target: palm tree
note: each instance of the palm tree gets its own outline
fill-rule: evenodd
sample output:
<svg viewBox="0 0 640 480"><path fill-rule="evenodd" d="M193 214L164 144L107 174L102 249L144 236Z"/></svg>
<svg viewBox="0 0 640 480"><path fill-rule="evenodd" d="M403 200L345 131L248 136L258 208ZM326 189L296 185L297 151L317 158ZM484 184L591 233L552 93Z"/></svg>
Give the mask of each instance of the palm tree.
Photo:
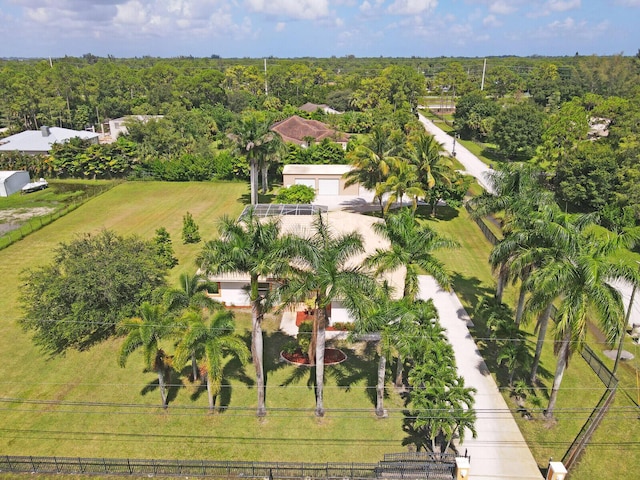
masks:
<svg viewBox="0 0 640 480"><path fill-rule="evenodd" d="M174 361L175 365L183 365L192 352L196 352L203 358L203 365L206 371L206 381L209 407L210 411L214 411L214 398L219 392L221 387L225 357L230 354L236 356L243 365L249 360L250 354L249 350L240 337L234 333L235 324L233 311L225 310L217 311L207 324L204 320L201 311L189 310L180 318L187 326L185 333L177 346Z"/></svg>
<svg viewBox="0 0 640 480"><path fill-rule="evenodd" d="M390 241L390 249L386 250L378 249L365 261L366 265L374 267L378 273L385 271L392 271L404 266L406 271L403 296L415 301L418 291L418 276L424 272L434 277L443 289L449 290L451 285L450 277L443 264L435 257L434 252L447 248L455 248L459 245L454 241L440 236L425 224L420 223L406 207L396 213L388 216L383 223L377 223L373 225L374 231Z"/></svg>
<svg viewBox="0 0 640 480"><path fill-rule="evenodd" d="M163 408L167 408L167 392L165 380L171 365L171 359L160 346L160 341L174 333L175 329L175 324L172 317L168 315L164 306L151 304L145 301L140 307L140 316L121 321L117 327L118 332L123 333L127 335L121 347L118 358L118 363L121 367L125 367L128 356L139 348L142 348L145 366L146 370L157 372L162 404Z"/></svg>
<svg viewBox="0 0 640 480"><path fill-rule="evenodd" d="M357 183L369 190L375 192L375 198L379 202L380 210L384 215L383 200L383 192L379 189L379 185L383 184L387 179L390 171L390 162L395 157L399 150L398 142L394 142L382 126L377 126L372 129L370 136L367 137L364 143L355 147L352 151L347 154L347 159L354 168L344 176L347 179L346 186L350 186Z"/></svg>
<svg viewBox="0 0 640 480"><path fill-rule="evenodd" d="M252 360L255 366L258 401L257 416L266 416L263 362L263 344L262 321L268 298L262 297L259 292L259 278L277 278L288 268L289 260L295 241L290 235L281 235L280 222L274 218L263 222L250 210L243 218L236 221L225 216L221 220L218 227L220 238L206 243L198 258L201 268L208 274L236 273L249 275L249 296L252 308L251 312L252 318Z"/></svg>
<svg viewBox="0 0 640 480"><path fill-rule="evenodd" d="M266 194L269 188L268 183L268 172L271 165L280 162L282 158L286 156L288 150L287 146L279 135L275 135L272 140L265 145L265 149L261 151L258 160L259 166L262 176L262 193Z"/></svg>
<svg viewBox="0 0 640 480"><path fill-rule="evenodd" d="M532 293L532 303L541 304L555 300L559 303L555 318L556 328L556 346L555 351L558 357L551 394L545 416L549 418L553 416L558 393L570 354L582 348L586 335L589 316L595 317L609 341L613 342L623 331L624 307L620 293L609 282L614 279L622 278L633 284L640 284L636 269L612 258L616 251L631 246L637 239L635 231L632 235L620 235L612 233L605 238L589 233L580 236L578 248L552 263L534 272L531 276L531 283L537 287Z"/></svg>
<svg viewBox="0 0 640 480"><path fill-rule="evenodd" d="M416 166L410 163L405 158L395 157L389 160L390 166L389 174L385 182L379 185L376 191L377 195L389 194L383 213L387 213L392 204L399 202L401 207L405 195L411 199L412 203L412 212L416 211L418 198L423 197L426 193L419 180L418 171Z"/></svg>
<svg viewBox="0 0 640 480"><path fill-rule="evenodd" d="M185 309L189 309L202 312L202 310L215 311L223 308L221 304L214 299L208 296L208 290L211 286L205 275L197 274L182 273L179 278L179 282L180 288L167 289L163 295L163 300L170 312L174 312L180 315ZM197 365L195 352L192 352L192 377L195 382L199 377L199 372Z"/></svg>
<svg viewBox="0 0 640 480"><path fill-rule="evenodd" d="M410 141L409 159L417 168L420 183L427 194L438 185L442 185L446 187L451 187L456 179L456 174L453 163L448 156L443 155L444 149L443 145L436 141L434 137L421 129ZM431 215L435 216L438 197L431 198L432 210Z"/></svg>
<svg viewBox="0 0 640 480"><path fill-rule="evenodd" d="M327 322L327 309L334 300L340 300L351 314L356 317L364 310L374 291L374 281L360 265L354 265L354 256L364 253L363 239L359 233L355 232L338 235L332 233L323 214L319 213L313 223L314 231L312 235L297 244L297 253L293 259L291 271L280 291L284 304L294 304L312 297L315 305L312 338L309 351L309 361L316 366L316 416L324 416L323 392L324 376L325 329Z"/></svg>
<svg viewBox="0 0 640 480"><path fill-rule="evenodd" d="M249 164L250 172L251 204L255 206L258 202L257 191L258 163L269 143L275 139L278 135L276 132L270 131L268 122L261 122L253 115L242 120L237 126L234 132L228 134L228 138L231 139L239 153L246 157Z"/></svg>

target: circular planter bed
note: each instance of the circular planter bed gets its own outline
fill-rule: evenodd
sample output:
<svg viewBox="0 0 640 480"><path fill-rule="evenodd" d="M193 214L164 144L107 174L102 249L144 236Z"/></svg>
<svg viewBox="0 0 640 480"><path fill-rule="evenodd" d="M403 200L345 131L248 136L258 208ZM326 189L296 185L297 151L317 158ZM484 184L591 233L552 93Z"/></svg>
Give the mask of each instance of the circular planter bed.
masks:
<svg viewBox="0 0 640 480"><path fill-rule="evenodd" d="M324 363L326 365L333 365L341 363L347 359L346 355L342 350L333 348L325 348ZM292 364L302 366L310 366L308 356L298 351L293 353L280 352L281 358L285 361Z"/></svg>

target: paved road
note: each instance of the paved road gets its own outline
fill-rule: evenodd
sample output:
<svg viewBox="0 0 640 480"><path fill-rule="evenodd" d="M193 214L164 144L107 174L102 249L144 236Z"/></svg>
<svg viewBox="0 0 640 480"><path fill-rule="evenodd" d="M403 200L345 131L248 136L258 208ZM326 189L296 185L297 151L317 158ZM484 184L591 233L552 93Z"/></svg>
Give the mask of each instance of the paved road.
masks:
<svg viewBox="0 0 640 480"><path fill-rule="evenodd" d="M472 153L459 143L455 143L456 157L465 167L467 173L473 175L486 190L491 192L492 190L487 180L487 176L491 170L488 166L481 161ZM435 137L438 142L442 143L446 151L451 153L453 146L453 138L448 134L438 127L430 120L423 116L419 115L420 122L424 125L426 130ZM632 285L618 280L615 285L622 295L625 308L625 312L629 308L632 290ZM629 320L629 328L635 324L640 325L640 292L637 293L633 303Z"/></svg>
<svg viewBox="0 0 640 480"><path fill-rule="evenodd" d="M447 332L447 336L453 348L459 373L465 380L465 384L477 389L475 399L477 439L473 439L467 434L463 444L459 449L462 454L467 449L471 459L470 480L504 479L523 480L539 480L543 478L531 453L507 405L477 348L468 328L472 323L467 313L455 293L442 291L431 276L420 276L419 281L421 299L432 298L439 313L440 322Z"/></svg>
<svg viewBox="0 0 640 480"><path fill-rule="evenodd" d="M489 192L493 191L487 180L487 176L492 170L462 145L457 141L455 145L456 158L465 168L467 173L475 177L483 188ZM427 131L434 136L436 140L442 144L447 152L452 153L453 149L453 138L448 134L438 127L430 120L419 113L419 119Z"/></svg>

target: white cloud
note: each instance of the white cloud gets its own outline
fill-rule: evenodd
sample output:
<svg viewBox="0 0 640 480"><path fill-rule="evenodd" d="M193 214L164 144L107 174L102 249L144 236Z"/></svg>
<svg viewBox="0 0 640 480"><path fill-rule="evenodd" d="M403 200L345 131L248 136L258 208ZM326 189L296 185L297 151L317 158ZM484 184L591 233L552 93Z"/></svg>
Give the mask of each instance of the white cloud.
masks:
<svg viewBox="0 0 640 480"><path fill-rule="evenodd" d="M308 20L313 20L325 17L329 15L328 0L247 0L246 3L251 11L277 16L282 16L295 19Z"/></svg>
<svg viewBox="0 0 640 480"><path fill-rule="evenodd" d="M489 11L496 14L503 15L507 15L512 13L517 10L517 6L512 2L508 2L504 0L499 0L491 2L489 6Z"/></svg>
<svg viewBox="0 0 640 480"><path fill-rule="evenodd" d="M389 13L400 15L414 15L422 13L428 10L434 10L438 3L437 0L395 0L388 8Z"/></svg>
<svg viewBox="0 0 640 480"><path fill-rule="evenodd" d="M113 20L116 24L135 25L145 24L147 20L147 15L144 6L137 0L133 0L121 5L117 5L117 14Z"/></svg>
<svg viewBox="0 0 640 480"><path fill-rule="evenodd" d="M545 5L545 7L554 12L562 12L578 8L581 6L581 0L549 0Z"/></svg>
<svg viewBox="0 0 640 480"><path fill-rule="evenodd" d="M275 30L278 32L280 32L284 30L286 26L286 23L284 22L278 22L276 25Z"/></svg>
<svg viewBox="0 0 640 480"><path fill-rule="evenodd" d="M503 23L502 22L498 20L496 16L492 14L491 14L483 18L482 22L484 26L489 27L498 27L503 25Z"/></svg>

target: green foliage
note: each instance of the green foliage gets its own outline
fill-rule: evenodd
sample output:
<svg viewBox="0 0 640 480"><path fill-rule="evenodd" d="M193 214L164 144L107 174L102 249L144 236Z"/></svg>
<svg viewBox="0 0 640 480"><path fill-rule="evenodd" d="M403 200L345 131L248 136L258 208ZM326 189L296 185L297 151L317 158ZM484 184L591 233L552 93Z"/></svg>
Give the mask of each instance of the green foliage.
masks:
<svg viewBox="0 0 640 480"><path fill-rule="evenodd" d="M532 156L537 146L541 143L543 130L542 125L542 115L533 105L526 103L522 103L507 108L501 111L495 118L493 135L493 139L498 146L501 153L510 159L514 159L518 157L528 158Z"/></svg>
<svg viewBox="0 0 640 480"><path fill-rule="evenodd" d="M137 163L135 144L125 138L121 139L114 143L108 144L93 144L88 141L75 137L66 142L53 144L51 150L50 164L52 173L60 177L85 178L97 179L104 178L124 177L130 173Z"/></svg>
<svg viewBox="0 0 640 480"><path fill-rule="evenodd" d="M312 143L306 149L292 143L289 147L289 152L284 162L286 164L343 164L347 163L345 156L345 152L342 146L328 139L324 139L321 143Z"/></svg>
<svg viewBox="0 0 640 480"><path fill-rule="evenodd" d="M201 239L199 231L199 227L189 212L187 212L183 217L182 239L184 244L196 243L200 242Z"/></svg>
<svg viewBox="0 0 640 480"><path fill-rule="evenodd" d="M300 184L280 189L277 194L275 199L276 203L289 204L310 204L315 197L315 190L307 185Z"/></svg>
<svg viewBox="0 0 640 480"><path fill-rule="evenodd" d="M500 106L493 100L486 97L482 92L472 92L460 98L456 103L456 110L454 114L455 124L463 139L472 139L485 140L490 136L494 118L500 111Z"/></svg>
<svg viewBox="0 0 640 480"><path fill-rule="evenodd" d="M156 232L153 242L155 246L156 253L161 260L161 263L168 268L172 268L178 264L178 259L174 256L174 252L169 232L167 231L165 227L160 227Z"/></svg>
<svg viewBox="0 0 640 480"><path fill-rule="evenodd" d="M110 231L104 230L97 235L86 234L68 243L61 243L56 250L51 264L23 271L24 284L20 298L24 314L20 322L24 329L32 332L35 343L50 354L60 354L71 348L82 350L115 334L115 326L120 320L134 315L138 306L145 300L150 299L153 291L164 284L165 267L160 263L153 245L134 237L121 237Z"/></svg>

